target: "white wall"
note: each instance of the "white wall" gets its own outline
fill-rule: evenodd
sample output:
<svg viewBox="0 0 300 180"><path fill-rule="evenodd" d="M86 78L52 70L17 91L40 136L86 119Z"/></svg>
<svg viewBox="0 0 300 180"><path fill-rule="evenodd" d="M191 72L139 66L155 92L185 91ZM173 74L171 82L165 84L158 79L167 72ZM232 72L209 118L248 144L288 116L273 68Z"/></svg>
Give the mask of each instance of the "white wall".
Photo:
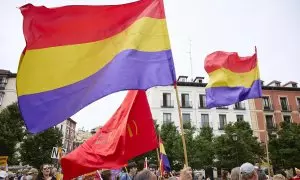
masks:
<svg viewBox="0 0 300 180"><path fill-rule="evenodd" d="M2 103L0 107L0 111L9 105L15 102L17 102L16 84L16 78L8 78L8 81L6 85L4 90L2 91L5 93L3 98Z"/></svg>
<svg viewBox="0 0 300 180"><path fill-rule="evenodd" d="M201 128L201 114L209 114L209 123L212 128L213 126L214 134L219 135L223 133L223 131L219 130L219 114L226 114L227 118L227 123L236 121L236 115L243 115L245 121L249 122L251 127L251 119L248 101L244 101L246 110L237 110L233 109L233 106L229 106L229 109L215 109L217 108L209 109L198 109L199 103L199 94L205 94L205 88L203 87L179 86L178 85L179 97L181 101L181 93L188 93L189 95L190 101L192 101L192 108L181 108L182 113L191 113L191 124L197 128ZM153 119L157 120L158 124L163 124L163 113L171 113L172 119L175 123L175 125L179 127L179 119L177 106L176 95L173 86L167 86L165 87L154 87L148 90L147 93L148 99L152 113ZM174 104L174 108L161 108L161 104L163 99L163 93L171 93L171 100Z"/></svg>

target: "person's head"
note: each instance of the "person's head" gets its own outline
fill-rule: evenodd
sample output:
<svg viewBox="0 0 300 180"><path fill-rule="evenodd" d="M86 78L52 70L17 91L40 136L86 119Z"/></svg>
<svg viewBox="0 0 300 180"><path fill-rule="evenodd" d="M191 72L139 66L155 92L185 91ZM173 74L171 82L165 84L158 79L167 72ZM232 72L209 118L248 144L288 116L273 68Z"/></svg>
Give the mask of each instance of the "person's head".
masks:
<svg viewBox="0 0 300 180"><path fill-rule="evenodd" d="M152 172L155 172L157 168L158 167L154 164L150 164L149 166L149 170Z"/></svg>
<svg viewBox="0 0 300 180"><path fill-rule="evenodd" d="M241 180L258 180L257 172L256 171L254 166L250 163L244 163L240 168Z"/></svg>
<svg viewBox="0 0 300 180"><path fill-rule="evenodd" d="M222 179L227 179L229 172L225 170L222 172Z"/></svg>
<svg viewBox="0 0 300 180"><path fill-rule="evenodd" d="M231 172L230 177L231 175L231 180L239 180L240 178L240 167L236 167L232 169Z"/></svg>
<svg viewBox="0 0 300 180"><path fill-rule="evenodd" d="M299 177L300 173L300 169L296 168L295 169L296 175L298 175Z"/></svg>
<svg viewBox="0 0 300 180"><path fill-rule="evenodd" d="M273 180L286 180L286 178L281 174L277 174L273 176Z"/></svg>
<svg viewBox="0 0 300 180"><path fill-rule="evenodd" d="M188 180L192 180L192 171L191 167L187 167L182 170L181 171L180 175L180 179Z"/></svg>
<svg viewBox="0 0 300 180"><path fill-rule="evenodd" d="M137 171L137 164L134 162L130 162L129 164L128 162L127 168L130 174L131 174L135 175Z"/></svg>
<svg viewBox="0 0 300 180"><path fill-rule="evenodd" d="M101 176L103 180L111 180L111 177L112 175L110 170L105 170L101 172Z"/></svg>
<svg viewBox="0 0 300 180"><path fill-rule="evenodd" d="M155 180L157 179L156 175L149 170L145 169L141 171L136 175L137 176L133 179L138 180Z"/></svg>
<svg viewBox="0 0 300 180"><path fill-rule="evenodd" d="M41 172L43 176L50 176L51 170L50 169L51 167L47 164L43 164L40 169Z"/></svg>
<svg viewBox="0 0 300 180"><path fill-rule="evenodd" d="M38 170L34 168L31 168L28 173L28 176L30 176L26 179L30 179L31 176L32 178L32 180L35 180L38 175Z"/></svg>

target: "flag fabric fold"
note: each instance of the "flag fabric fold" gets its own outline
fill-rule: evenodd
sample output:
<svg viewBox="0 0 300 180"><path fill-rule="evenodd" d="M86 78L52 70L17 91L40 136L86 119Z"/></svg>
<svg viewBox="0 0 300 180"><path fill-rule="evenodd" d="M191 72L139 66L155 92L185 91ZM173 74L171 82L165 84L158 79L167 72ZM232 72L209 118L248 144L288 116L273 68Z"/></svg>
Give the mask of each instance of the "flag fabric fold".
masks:
<svg viewBox="0 0 300 180"><path fill-rule="evenodd" d="M209 76L209 82L206 87L206 106L209 108L229 105L248 99L257 98L262 97L262 90L256 52L253 56L245 57L239 57L238 53L234 52L229 52L217 51L207 56L205 60L205 69Z"/></svg>
<svg viewBox="0 0 300 180"><path fill-rule="evenodd" d="M171 167L166 153L165 150L162 139L160 138L159 139L160 156L160 169L163 175L164 172L169 172L171 171Z"/></svg>
<svg viewBox="0 0 300 180"><path fill-rule="evenodd" d="M55 8L49 8L42 6L25 5L20 8L23 18L23 30L26 43L26 47L20 60L17 76L17 90L19 106L24 120L28 130L33 133L39 132L55 125L70 117L83 108L93 102L112 93L124 90L145 90L154 86L164 86L172 84L176 81L176 77L163 4L163 0L141 0L132 3L117 5L95 6L74 5Z"/></svg>
<svg viewBox="0 0 300 180"><path fill-rule="evenodd" d="M131 159L137 156L152 150L158 147L158 142L152 117L145 91L141 90L136 90L134 91L129 91L123 102L118 109L106 124L98 130L96 134L86 141L80 146L62 158L61 163L64 175L64 179L70 179L78 176L87 173L100 169L117 169L122 167Z"/></svg>

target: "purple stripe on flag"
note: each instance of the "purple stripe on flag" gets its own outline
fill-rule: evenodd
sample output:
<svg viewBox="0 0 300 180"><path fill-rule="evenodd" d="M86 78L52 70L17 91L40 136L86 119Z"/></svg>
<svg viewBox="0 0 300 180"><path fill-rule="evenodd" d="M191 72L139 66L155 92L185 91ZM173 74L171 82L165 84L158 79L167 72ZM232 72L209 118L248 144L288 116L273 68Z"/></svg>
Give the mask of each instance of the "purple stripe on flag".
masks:
<svg viewBox="0 0 300 180"><path fill-rule="evenodd" d="M207 108L217 107L222 106L227 106L248 99L250 99L262 97L262 92L261 81L259 80L255 80L257 81L254 81L251 87L252 88L238 87L217 87L207 88L206 91L206 104Z"/></svg>
<svg viewBox="0 0 300 180"><path fill-rule="evenodd" d="M176 81L176 77L171 50L155 52L143 52L135 50L125 50L120 53L107 65L91 76L76 83L60 88L45 92L35 94L20 96L18 99L20 105L20 109L28 130L33 133L39 132L58 124L59 123L70 117L83 108L93 102L112 93L124 90L128 90L141 89L145 90L154 86L164 86L172 84Z"/></svg>
<svg viewBox="0 0 300 180"><path fill-rule="evenodd" d="M169 172L171 171L171 169L169 161L167 155L161 153L161 158L163 166L164 171Z"/></svg>

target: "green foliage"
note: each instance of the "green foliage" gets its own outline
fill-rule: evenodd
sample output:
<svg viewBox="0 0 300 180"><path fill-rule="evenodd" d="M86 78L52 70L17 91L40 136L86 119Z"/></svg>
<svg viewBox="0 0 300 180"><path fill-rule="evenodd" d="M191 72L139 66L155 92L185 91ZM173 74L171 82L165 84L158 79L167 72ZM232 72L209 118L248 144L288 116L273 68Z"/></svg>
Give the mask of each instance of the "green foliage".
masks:
<svg viewBox="0 0 300 180"><path fill-rule="evenodd" d="M5 155L9 156L8 161L9 165L15 165L19 163L17 157L15 153L17 149L16 146L18 143L22 141L24 134L25 130L23 121L19 112L18 106L17 103L13 103L1 111L0 116L0 155Z"/></svg>
<svg viewBox="0 0 300 180"><path fill-rule="evenodd" d="M213 141L213 132L212 128L208 127L203 127L198 133L198 134L194 139L192 150L192 153L189 153L191 157L189 158L191 159L190 162L191 166L196 169L206 169L210 167L212 167L213 163L214 156Z"/></svg>
<svg viewBox="0 0 300 180"><path fill-rule="evenodd" d="M282 127L277 132L278 137L270 135L269 149L271 161L273 166L275 169L284 168L288 169L289 168L300 167L300 159L299 155L300 149L300 125L295 123L282 122L280 125Z"/></svg>
<svg viewBox="0 0 300 180"><path fill-rule="evenodd" d="M53 161L51 158L51 152L53 147L58 147L62 145L62 135L61 131L57 128L50 128L43 132L35 135L31 134L27 134L24 138L23 142L21 145L20 151L21 155L21 159L25 164L29 164L37 168L44 163L52 163Z"/></svg>
<svg viewBox="0 0 300 180"><path fill-rule="evenodd" d="M263 157L264 153L263 149L259 142L257 141L257 137L253 137L253 132L250 127L249 123L244 121L240 121L233 124L228 124L225 128L225 134L215 138L214 144L215 154L217 160L216 166L219 167L233 168L242 164L240 163L248 162L252 163L259 162L262 157ZM233 136L235 132L237 139L235 142Z"/></svg>
<svg viewBox="0 0 300 180"><path fill-rule="evenodd" d="M169 123L164 123L161 127L160 131L160 135L163 141L165 150L166 152L171 165L172 169L178 170L183 167L183 163L184 161L182 144L181 137L177 128L173 122Z"/></svg>

